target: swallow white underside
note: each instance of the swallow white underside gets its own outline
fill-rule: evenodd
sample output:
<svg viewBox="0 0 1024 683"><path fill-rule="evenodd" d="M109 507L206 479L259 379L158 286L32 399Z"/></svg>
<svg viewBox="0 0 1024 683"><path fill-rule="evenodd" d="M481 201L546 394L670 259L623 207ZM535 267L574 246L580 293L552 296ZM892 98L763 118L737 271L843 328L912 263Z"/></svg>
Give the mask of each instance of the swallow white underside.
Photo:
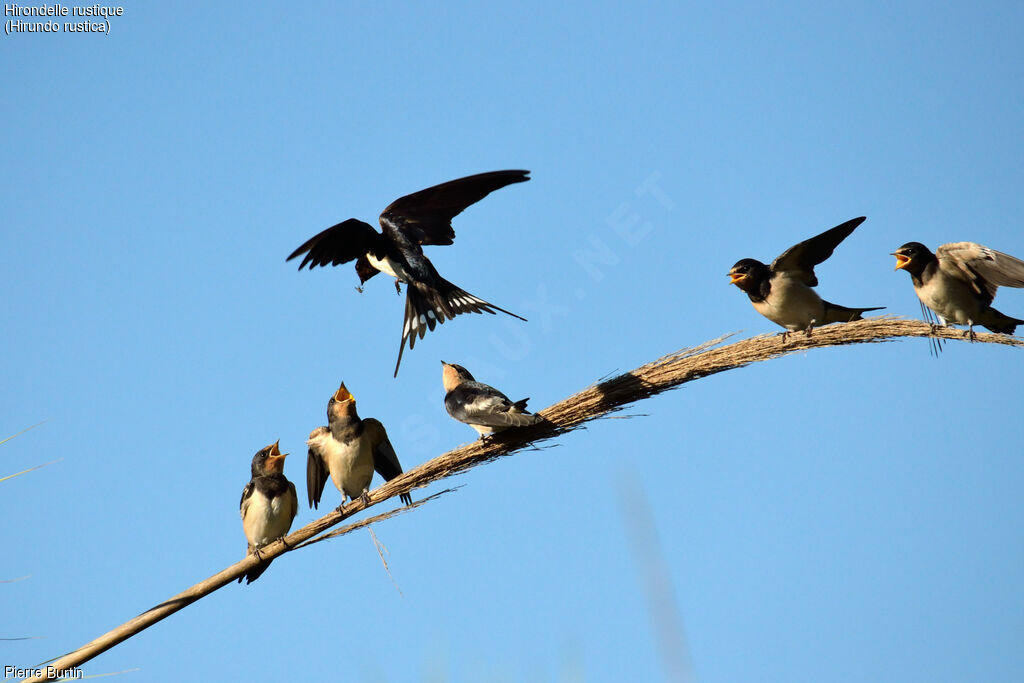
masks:
<svg viewBox="0 0 1024 683"><path fill-rule="evenodd" d="M387 274L402 282L408 283L410 280L408 275L404 268L398 263L386 256L382 260L378 260L372 253L368 252L366 255L368 263L381 272Z"/></svg>
<svg viewBox="0 0 1024 683"><path fill-rule="evenodd" d="M287 534L289 530L296 511L292 509L292 503L287 496L279 496L270 501L260 490L256 489L249 498L243 514L243 528L250 546L260 548Z"/></svg>
<svg viewBox="0 0 1024 683"><path fill-rule="evenodd" d="M804 330L824 319L825 308L821 298L814 290L803 282L789 275L785 272L780 272L771 280L771 292L765 301L752 302L753 307L765 317L790 331Z"/></svg>
<svg viewBox="0 0 1024 683"><path fill-rule="evenodd" d="M308 440L307 444L317 449L321 454L328 468L333 483L343 495L351 499L357 498L368 490L374 473L374 461L371 440L364 435L345 443L338 442L329 432Z"/></svg>
<svg viewBox="0 0 1024 683"><path fill-rule="evenodd" d="M951 322L962 325L970 325L979 319L982 309L971 288L961 280L954 278L938 267L928 282L919 287L915 287L915 291L922 303L934 312L942 325L947 325Z"/></svg>

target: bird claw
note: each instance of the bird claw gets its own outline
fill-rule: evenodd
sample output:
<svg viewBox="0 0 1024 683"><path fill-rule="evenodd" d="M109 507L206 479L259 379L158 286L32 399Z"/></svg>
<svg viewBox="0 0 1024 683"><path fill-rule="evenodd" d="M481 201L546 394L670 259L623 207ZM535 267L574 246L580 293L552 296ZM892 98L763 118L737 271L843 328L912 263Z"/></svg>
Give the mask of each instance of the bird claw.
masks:
<svg viewBox="0 0 1024 683"><path fill-rule="evenodd" d="M260 548L256 547L258 548L254 548L253 553L256 557L258 561L262 562L263 560L260 550Z"/></svg>
<svg viewBox="0 0 1024 683"><path fill-rule="evenodd" d="M788 333L788 330L781 333L781 340L783 344L787 343L789 331Z"/></svg>
<svg viewBox="0 0 1024 683"><path fill-rule="evenodd" d="M813 325L808 325L808 327L804 330L806 338L807 336L809 339L812 335Z"/></svg>
<svg viewBox="0 0 1024 683"><path fill-rule="evenodd" d="M362 294L364 291L364 287L362 286L356 286L355 288L358 293Z"/></svg>
<svg viewBox="0 0 1024 683"><path fill-rule="evenodd" d="M397 295L401 295L400 281L396 279L394 283Z"/></svg>
<svg viewBox="0 0 1024 683"><path fill-rule="evenodd" d="M360 497L361 500L365 507L370 505L370 500L367 491L363 491Z"/></svg>

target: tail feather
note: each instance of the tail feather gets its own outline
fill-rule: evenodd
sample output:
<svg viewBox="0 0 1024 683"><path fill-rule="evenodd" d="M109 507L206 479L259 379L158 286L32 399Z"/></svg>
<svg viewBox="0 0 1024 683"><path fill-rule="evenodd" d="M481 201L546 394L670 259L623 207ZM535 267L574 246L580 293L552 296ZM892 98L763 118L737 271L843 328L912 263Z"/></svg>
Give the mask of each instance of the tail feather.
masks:
<svg viewBox="0 0 1024 683"><path fill-rule="evenodd" d="M942 351L945 340L940 337L929 336L929 354L937 359ZM935 314L923 302L919 301L922 315L925 321L934 328L939 324Z"/></svg>
<svg viewBox="0 0 1024 683"><path fill-rule="evenodd" d="M886 307L851 308L840 306L823 300L825 307L825 320L823 324L827 324L839 322L849 322L863 319L862 314L869 311L882 310Z"/></svg>
<svg viewBox="0 0 1024 683"><path fill-rule="evenodd" d="M417 338L423 339L428 330L433 331L436 326L463 313L483 313L494 314L499 311L524 321L526 319L471 294L440 277L436 288L419 282L408 285L402 337L394 374L396 378L407 340L409 349L413 350Z"/></svg>
<svg viewBox="0 0 1024 683"><path fill-rule="evenodd" d="M241 583L244 577L247 585L250 584L259 578L268 568L273 560L262 560L245 574L238 578L237 582ZM250 547L250 553L252 552Z"/></svg>
<svg viewBox="0 0 1024 683"><path fill-rule="evenodd" d="M976 323L985 327L995 333L1014 334L1015 330L1018 325L1024 324L1024 320L1013 318L1002 313L995 309L990 307L985 312L982 318Z"/></svg>

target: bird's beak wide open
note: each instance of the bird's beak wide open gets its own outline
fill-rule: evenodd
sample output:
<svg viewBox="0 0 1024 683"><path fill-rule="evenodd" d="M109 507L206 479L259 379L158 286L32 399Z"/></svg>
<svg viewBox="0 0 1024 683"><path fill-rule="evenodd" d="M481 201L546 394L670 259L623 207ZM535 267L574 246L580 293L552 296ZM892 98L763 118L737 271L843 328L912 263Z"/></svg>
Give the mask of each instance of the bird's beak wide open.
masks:
<svg viewBox="0 0 1024 683"><path fill-rule="evenodd" d="M894 271L905 268L909 264L911 260L910 258L902 254L894 252L891 255L895 256L897 261Z"/></svg>
<svg viewBox="0 0 1024 683"><path fill-rule="evenodd" d="M340 386L333 396L334 400L339 402L348 401L355 401L354 396L348 391L343 381Z"/></svg>
<svg viewBox="0 0 1024 683"><path fill-rule="evenodd" d="M269 472L283 472L284 461L288 454L279 452L279 440L271 446L270 454L267 456L265 468Z"/></svg>

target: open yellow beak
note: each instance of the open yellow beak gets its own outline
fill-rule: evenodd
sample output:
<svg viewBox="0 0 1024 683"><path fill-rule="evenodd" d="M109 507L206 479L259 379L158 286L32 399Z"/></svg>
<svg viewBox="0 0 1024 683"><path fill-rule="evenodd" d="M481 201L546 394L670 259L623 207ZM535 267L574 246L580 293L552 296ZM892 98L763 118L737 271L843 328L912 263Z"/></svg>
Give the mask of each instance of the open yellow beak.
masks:
<svg viewBox="0 0 1024 683"><path fill-rule="evenodd" d="M897 261L894 271L905 268L909 264L911 260L910 258L904 255L897 253L891 254L896 257Z"/></svg>
<svg viewBox="0 0 1024 683"><path fill-rule="evenodd" d="M343 381L340 386L333 396L334 400L339 402L350 401L355 401L354 396L348 391Z"/></svg>
<svg viewBox="0 0 1024 683"><path fill-rule="evenodd" d="M733 271L726 274L730 277L730 284L734 285L746 279L747 276L743 274Z"/></svg>
<svg viewBox="0 0 1024 683"><path fill-rule="evenodd" d="M286 453L281 453L279 449L279 440L271 446L270 452L267 458L265 467L268 472L283 472L284 461L288 454Z"/></svg>

